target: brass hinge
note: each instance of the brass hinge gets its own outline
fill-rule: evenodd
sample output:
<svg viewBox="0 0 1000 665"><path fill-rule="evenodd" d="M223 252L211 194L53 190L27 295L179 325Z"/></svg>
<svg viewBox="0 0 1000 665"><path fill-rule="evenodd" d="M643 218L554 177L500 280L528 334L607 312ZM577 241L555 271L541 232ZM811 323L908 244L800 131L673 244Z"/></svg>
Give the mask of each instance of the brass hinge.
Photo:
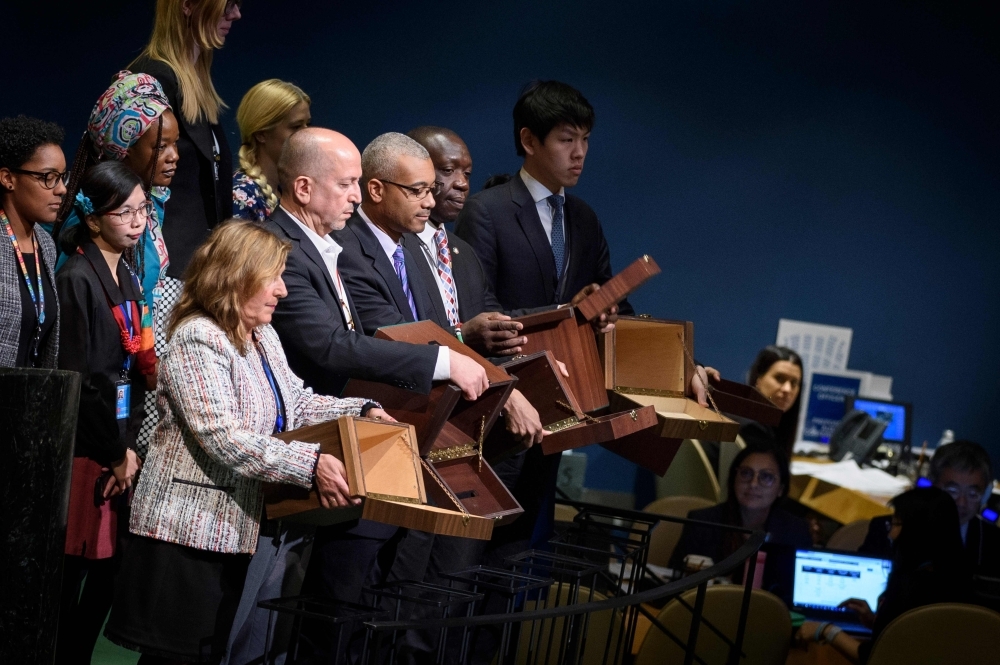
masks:
<svg viewBox="0 0 1000 665"><path fill-rule="evenodd" d="M369 492L366 492L367 498L379 500L421 505L419 498L406 497Z"/></svg>
<svg viewBox="0 0 1000 665"><path fill-rule="evenodd" d="M625 386L615 386L614 391L619 393L637 395L654 396L680 398L687 397L683 391L677 391L657 389L629 387Z"/></svg>
<svg viewBox="0 0 1000 665"><path fill-rule="evenodd" d="M470 443L439 449L432 450L426 457L429 462L434 463L478 455L478 451L474 445Z"/></svg>
<svg viewBox="0 0 1000 665"><path fill-rule="evenodd" d="M577 425L580 421L574 416L561 420L545 426L542 428L551 433L553 433L561 431Z"/></svg>

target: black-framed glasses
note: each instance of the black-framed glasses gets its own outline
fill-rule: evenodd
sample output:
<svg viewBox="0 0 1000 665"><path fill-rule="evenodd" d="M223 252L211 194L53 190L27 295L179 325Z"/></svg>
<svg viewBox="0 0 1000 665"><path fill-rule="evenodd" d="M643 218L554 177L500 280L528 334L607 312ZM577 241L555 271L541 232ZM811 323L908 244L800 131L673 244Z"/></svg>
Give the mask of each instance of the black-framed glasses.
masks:
<svg viewBox="0 0 1000 665"><path fill-rule="evenodd" d="M404 191L404 195L409 199L414 200L423 200L436 189L436 183L430 185L410 186L382 179L377 179L386 184L394 185Z"/></svg>
<svg viewBox="0 0 1000 665"><path fill-rule="evenodd" d="M759 486L767 488L772 487L778 479L776 475L765 469L755 471L752 467L741 466L737 472L737 477L742 483L751 484L756 476Z"/></svg>
<svg viewBox="0 0 1000 665"><path fill-rule="evenodd" d="M55 171L39 172L15 168L8 169L13 173L32 176L38 180L45 189L53 189L56 185L60 180L64 185L68 184L69 176L69 171L61 172Z"/></svg>
<svg viewBox="0 0 1000 665"><path fill-rule="evenodd" d="M153 213L153 204L148 201L134 209L127 208L120 212L110 212L105 214L112 216L116 216L119 218L118 225L132 224L137 215L143 220L147 219Z"/></svg>

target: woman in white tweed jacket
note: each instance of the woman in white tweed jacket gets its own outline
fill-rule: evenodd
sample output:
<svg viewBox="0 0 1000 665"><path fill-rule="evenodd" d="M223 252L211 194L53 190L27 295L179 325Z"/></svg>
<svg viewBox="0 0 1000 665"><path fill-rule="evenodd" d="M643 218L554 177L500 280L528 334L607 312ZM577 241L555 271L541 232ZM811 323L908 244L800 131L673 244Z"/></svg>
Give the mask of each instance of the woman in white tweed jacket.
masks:
<svg viewBox="0 0 1000 665"><path fill-rule="evenodd" d="M280 441L272 434L349 415L385 415L375 404L362 399L341 399L313 394L289 369L279 339L269 324L277 300L287 294L280 276L290 246L259 226L244 222L231 222L218 227L190 262L182 295L174 311L167 351L160 360L157 403L161 417L133 498L130 530L135 536L125 550L115 602L107 630L109 639L144 653L143 662L157 658L183 662L213 662L222 656L250 557L256 546L262 507L261 481L316 486L326 507L345 506L350 500L342 463L330 455L319 454L318 444Z"/></svg>

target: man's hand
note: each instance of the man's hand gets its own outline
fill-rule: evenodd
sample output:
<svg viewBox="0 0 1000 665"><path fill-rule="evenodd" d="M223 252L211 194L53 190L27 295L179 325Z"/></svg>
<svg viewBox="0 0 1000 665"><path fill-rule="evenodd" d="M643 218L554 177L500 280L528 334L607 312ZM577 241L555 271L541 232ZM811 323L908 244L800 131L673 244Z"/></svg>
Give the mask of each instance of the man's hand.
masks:
<svg viewBox="0 0 1000 665"><path fill-rule="evenodd" d="M526 448L540 442L548 433L543 428L537 411L523 395L520 391L515 389L511 393L503 409L505 416L507 430L524 443Z"/></svg>
<svg viewBox="0 0 1000 665"><path fill-rule="evenodd" d="M469 357L454 351L449 354L450 358L450 374L452 383L461 389L466 399L472 401L482 394L489 386L485 369Z"/></svg>
<svg viewBox="0 0 1000 665"><path fill-rule="evenodd" d="M691 381L690 390L695 396L699 404L704 407L708 407L707 395L708 377L709 375L718 380L722 379L720 373L714 368L697 365L695 368L695 373Z"/></svg>
<svg viewBox="0 0 1000 665"><path fill-rule="evenodd" d="M596 319L590 323L595 331L601 333L606 333L612 330L618 318L618 310L617 305L613 305ZM588 296L600 289L600 285L593 283L586 286L573 296L569 304L574 307L584 300Z"/></svg>
<svg viewBox="0 0 1000 665"><path fill-rule="evenodd" d="M840 607L854 611L859 615L860 621L864 626L870 628L874 625L875 619L875 614L870 607L867 601L863 599L851 598L840 604Z"/></svg>
<svg viewBox="0 0 1000 665"><path fill-rule="evenodd" d="M352 505L360 505L361 498L351 499L345 468L342 462L331 454L321 454L317 463L315 477L315 482L321 505L325 508L330 509Z"/></svg>
<svg viewBox="0 0 1000 665"><path fill-rule="evenodd" d="M512 321L510 317L497 312L483 312L461 325L462 337L466 344L490 356L510 356L519 354L522 350L521 346L527 342L527 338L518 334L523 327L520 323Z"/></svg>

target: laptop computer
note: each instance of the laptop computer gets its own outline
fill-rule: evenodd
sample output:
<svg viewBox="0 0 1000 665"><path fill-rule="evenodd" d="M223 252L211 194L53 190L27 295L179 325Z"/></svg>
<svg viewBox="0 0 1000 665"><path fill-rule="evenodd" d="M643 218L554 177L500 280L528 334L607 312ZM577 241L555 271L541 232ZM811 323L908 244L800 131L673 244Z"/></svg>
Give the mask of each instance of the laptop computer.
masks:
<svg viewBox="0 0 1000 665"><path fill-rule="evenodd" d="M892 565L891 560L855 554L825 550L799 549L795 554L792 588L793 609L813 621L830 621L848 632L863 635L872 632L859 622L855 612L838 607L843 602L851 598L865 599L873 611L877 609L879 598L885 590Z"/></svg>

